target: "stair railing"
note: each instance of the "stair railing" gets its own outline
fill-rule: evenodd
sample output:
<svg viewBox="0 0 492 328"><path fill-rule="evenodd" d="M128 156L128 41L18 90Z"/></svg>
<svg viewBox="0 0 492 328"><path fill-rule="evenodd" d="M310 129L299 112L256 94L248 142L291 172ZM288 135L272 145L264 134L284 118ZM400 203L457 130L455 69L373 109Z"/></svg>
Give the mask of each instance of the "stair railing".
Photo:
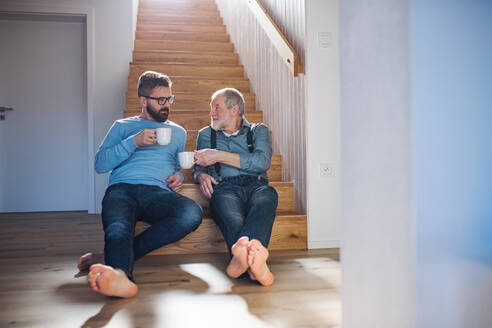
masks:
<svg viewBox="0 0 492 328"><path fill-rule="evenodd" d="M301 73L304 73L303 68L298 55L292 46L270 16L262 5L259 0L247 0L249 7L255 16L265 32L270 39L285 63L293 74L295 76Z"/></svg>

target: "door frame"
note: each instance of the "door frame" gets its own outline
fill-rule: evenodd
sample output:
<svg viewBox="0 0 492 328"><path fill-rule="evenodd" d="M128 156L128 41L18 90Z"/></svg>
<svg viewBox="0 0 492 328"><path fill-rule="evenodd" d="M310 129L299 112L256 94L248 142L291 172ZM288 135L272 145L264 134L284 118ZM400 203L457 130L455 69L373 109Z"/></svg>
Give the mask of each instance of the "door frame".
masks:
<svg viewBox="0 0 492 328"><path fill-rule="evenodd" d="M94 158L94 142L95 138L94 119L94 102L95 70L95 8L91 7L80 7L60 6L38 5L8 4L2 6L1 11L5 13L18 14L46 15L51 14L65 16L81 16L85 18L86 31L86 77L87 89L86 98L88 130L88 167L88 214L96 214Z"/></svg>

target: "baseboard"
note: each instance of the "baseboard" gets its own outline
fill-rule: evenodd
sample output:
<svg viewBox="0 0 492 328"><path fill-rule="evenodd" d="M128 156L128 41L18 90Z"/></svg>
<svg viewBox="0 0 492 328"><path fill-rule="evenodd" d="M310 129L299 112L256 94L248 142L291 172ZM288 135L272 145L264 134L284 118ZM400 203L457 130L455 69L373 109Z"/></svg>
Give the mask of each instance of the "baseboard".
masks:
<svg viewBox="0 0 492 328"><path fill-rule="evenodd" d="M312 249L329 248L340 248L341 242L340 244L340 240L318 240L316 241L308 241L308 249Z"/></svg>

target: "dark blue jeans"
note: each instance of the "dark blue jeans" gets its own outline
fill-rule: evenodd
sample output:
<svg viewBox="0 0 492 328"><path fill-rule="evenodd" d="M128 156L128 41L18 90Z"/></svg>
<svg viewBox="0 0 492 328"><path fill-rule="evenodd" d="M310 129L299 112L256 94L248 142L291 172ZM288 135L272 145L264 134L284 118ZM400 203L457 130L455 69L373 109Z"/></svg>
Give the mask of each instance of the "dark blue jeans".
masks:
<svg viewBox="0 0 492 328"><path fill-rule="evenodd" d="M259 179L253 176L241 175L234 177L226 178L214 187L214 191L210 203L213 219L219 227L225 239L229 252L231 252L231 248L240 237L246 236L250 239L256 239L260 241L264 247L268 247L274 222L276 209L278 204L278 195L275 189L269 185L266 179Z"/></svg>
<svg viewBox="0 0 492 328"><path fill-rule="evenodd" d="M197 229L202 220L202 209L196 202L177 193L156 186L119 183L109 187L106 191L102 204L102 220L105 237L104 257L107 265L123 270L133 282L133 268L134 262L150 252L165 245L178 241L191 232ZM135 237L135 225L138 219L152 225Z"/></svg>

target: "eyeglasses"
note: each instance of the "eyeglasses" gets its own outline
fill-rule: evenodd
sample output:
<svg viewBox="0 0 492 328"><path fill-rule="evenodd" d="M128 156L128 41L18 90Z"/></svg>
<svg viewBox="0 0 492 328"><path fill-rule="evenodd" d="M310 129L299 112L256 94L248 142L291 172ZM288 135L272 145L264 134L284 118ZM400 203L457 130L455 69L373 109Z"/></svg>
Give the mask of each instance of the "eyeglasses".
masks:
<svg viewBox="0 0 492 328"><path fill-rule="evenodd" d="M159 105L163 105L167 103L165 102L169 102L169 104L173 104L174 102L175 96L173 95L169 97L154 97L142 95L139 96L144 97L150 99L157 100L157 101Z"/></svg>

